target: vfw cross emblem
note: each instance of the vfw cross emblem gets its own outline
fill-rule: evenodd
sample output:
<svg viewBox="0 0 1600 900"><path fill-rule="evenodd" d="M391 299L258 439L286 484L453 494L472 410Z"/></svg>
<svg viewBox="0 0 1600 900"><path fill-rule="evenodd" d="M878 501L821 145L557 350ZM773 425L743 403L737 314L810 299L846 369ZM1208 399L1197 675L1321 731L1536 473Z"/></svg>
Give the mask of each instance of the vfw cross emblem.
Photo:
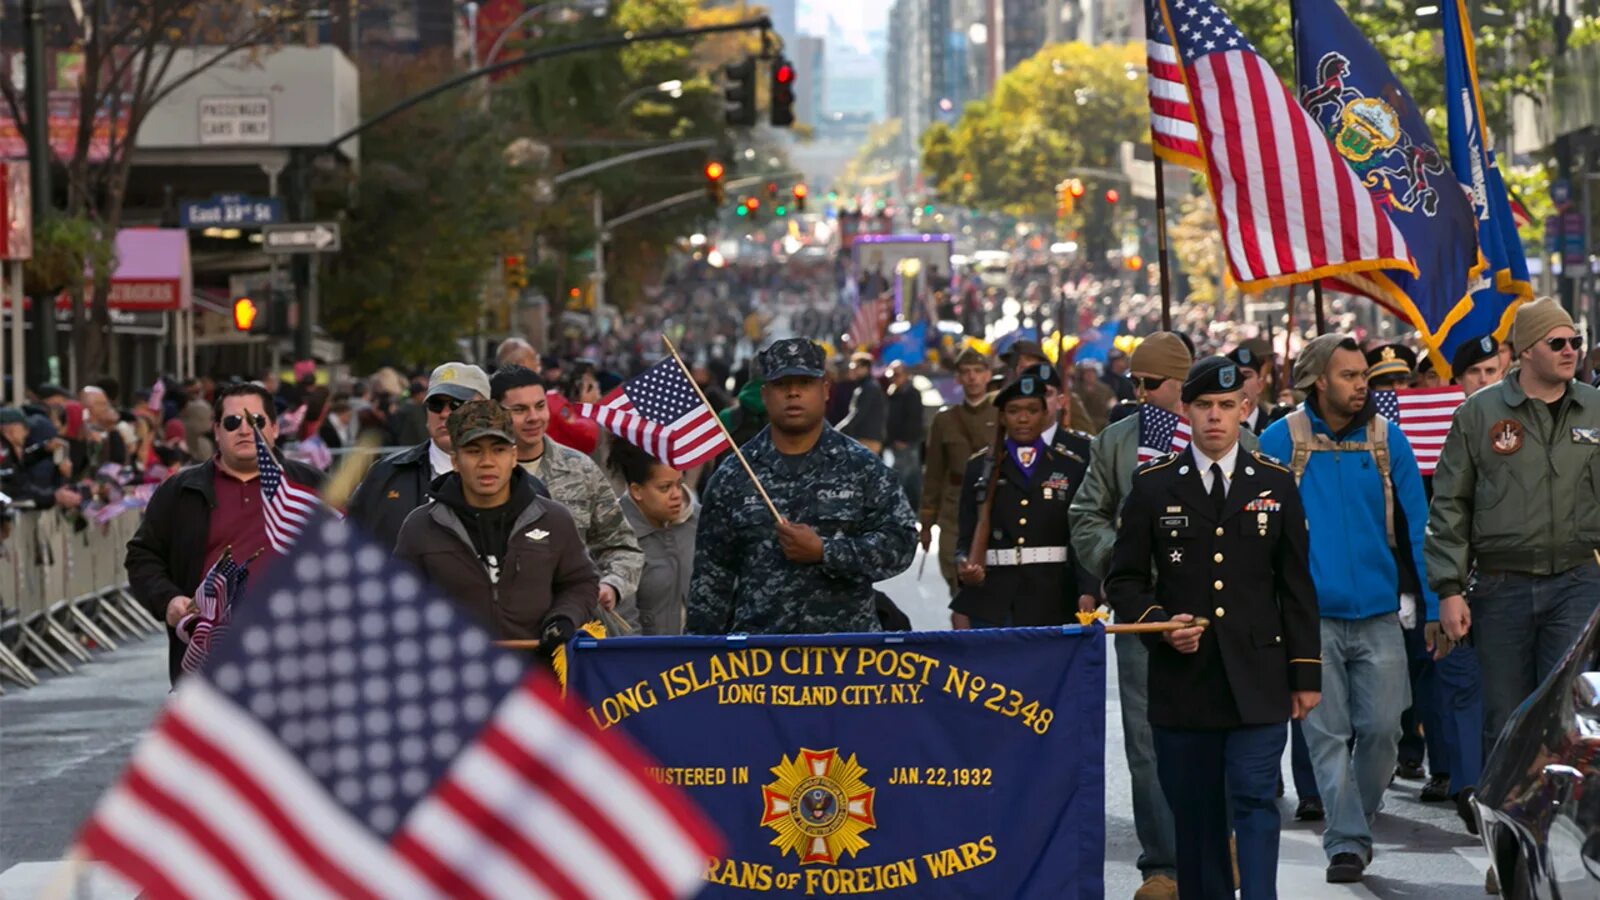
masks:
<svg viewBox="0 0 1600 900"><path fill-rule="evenodd" d="M786 756L770 771L776 779L763 787L763 812L761 824L777 832L771 843L786 856L792 849L802 865L814 863L835 865L844 851L854 856L870 844L860 834L876 827L874 807L875 790L862 780L867 771L858 764L856 755L841 759L837 748L817 751L802 748L792 761Z"/></svg>

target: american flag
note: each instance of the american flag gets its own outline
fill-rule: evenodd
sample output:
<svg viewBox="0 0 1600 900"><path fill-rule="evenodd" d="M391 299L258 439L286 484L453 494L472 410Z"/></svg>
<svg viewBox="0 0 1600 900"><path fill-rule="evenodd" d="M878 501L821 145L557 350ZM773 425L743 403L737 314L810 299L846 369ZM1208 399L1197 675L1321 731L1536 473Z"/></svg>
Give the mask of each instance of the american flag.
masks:
<svg viewBox="0 0 1600 900"><path fill-rule="evenodd" d="M853 314L849 335L854 347L860 350L869 350L879 345L888 322L889 307L884 298L879 297L866 300L858 300Z"/></svg>
<svg viewBox="0 0 1600 900"><path fill-rule="evenodd" d="M1181 452L1189 445L1191 434L1189 423L1182 416L1146 402L1139 407L1139 441L1136 461L1141 464L1168 453Z"/></svg>
<svg viewBox="0 0 1600 900"><path fill-rule="evenodd" d="M1378 413L1399 426L1412 448L1422 475L1433 476L1455 412L1466 399L1463 389L1457 385L1432 388L1374 391L1369 395Z"/></svg>
<svg viewBox="0 0 1600 900"><path fill-rule="evenodd" d="M720 852L713 832L685 799L647 777L646 762L615 732L600 732L563 701L552 680L499 647L451 602L344 522L318 512L292 565L275 566L260 586L259 601L237 608L232 631L202 671L183 680L150 735L138 745L121 780L102 797L80 835L80 846L153 896L168 898L668 898L697 892L707 858Z"/></svg>
<svg viewBox="0 0 1600 900"><path fill-rule="evenodd" d="M322 504L317 493L294 483L286 477L259 430L254 433L264 510L265 531L270 545L280 554L287 554L314 511Z"/></svg>
<svg viewBox="0 0 1600 900"><path fill-rule="evenodd" d="M625 382L598 404L585 403L579 406L578 415L596 421L609 430L674 468L685 470L707 461L730 446L730 441L710 408L675 357L670 357Z"/></svg>
<svg viewBox="0 0 1600 900"><path fill-rule="evenodd" d="M1246 292L1358 271L1394 269L1417 273L1400 231L1316 124L1300 106L1269 65L1213 0L1153 0L1183 64L1181 71L1198 128L1202 154L1234 280Z"/></svg>
<svg viewBox="0 0 1600 900"><path fill-rule="evenodd" d="M1203 172L1205 167L1193 110L1176 51L1155 0L1145 0L1147 47L1148 96L1151 110L1151 134L1153 150L1160 159Z"/></svg>
<svg viewBox="0 0 1600 900"><path fill-rule="evenodd" d="M198 612L180 623L177 631L191 635L180 665L185 673L194 673L202 667L212 647L228 630L231 619L231 605L242 591L248 576L247 566L233 559L231 549L224 549L222 555L216 560L203 578L195 599Z"/></svg>

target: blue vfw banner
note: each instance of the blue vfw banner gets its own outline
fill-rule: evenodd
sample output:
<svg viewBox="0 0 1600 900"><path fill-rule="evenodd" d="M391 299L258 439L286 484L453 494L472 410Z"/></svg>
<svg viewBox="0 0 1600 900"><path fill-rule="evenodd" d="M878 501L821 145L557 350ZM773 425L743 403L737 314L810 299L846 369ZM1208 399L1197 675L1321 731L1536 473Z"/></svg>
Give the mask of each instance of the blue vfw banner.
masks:
<svg viewBox="0 0 1600 900"><path fill-rule="evenodd" d="M1105 633L1100 626L912 634L578 639L569 658L570 694L602 728L620 728L658 762L652 776L685 789L720 829L729 849L707 863L705 898L868 895L890 898L1044 897L1087 900L1103 896L1104 824Z"/></svg>

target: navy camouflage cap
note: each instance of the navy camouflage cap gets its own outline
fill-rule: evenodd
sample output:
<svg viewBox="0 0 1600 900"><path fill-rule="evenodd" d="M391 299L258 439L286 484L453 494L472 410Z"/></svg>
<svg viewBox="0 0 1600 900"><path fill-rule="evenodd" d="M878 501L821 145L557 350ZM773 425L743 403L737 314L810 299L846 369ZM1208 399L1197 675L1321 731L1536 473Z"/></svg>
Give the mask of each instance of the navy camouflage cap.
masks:
<svg viewBox="0 0 1600 900"><path fill-rule="evenodd" d="M508 411L497 401L481 399L467 402L451 413L447 420L446 425L453 447L459 449L482 437L489 436L496 437L507 443L515 443L512 420Z"/></svg>
<svg viewBox="0 0 1600 900"><path fill-rule="evenodd" d="M813 341L802 338L791 338L776 341L761 352L759 358L763 380L769 383L787 377L797 377L820 378L824 377L825 353L822 347Z"/></svg>

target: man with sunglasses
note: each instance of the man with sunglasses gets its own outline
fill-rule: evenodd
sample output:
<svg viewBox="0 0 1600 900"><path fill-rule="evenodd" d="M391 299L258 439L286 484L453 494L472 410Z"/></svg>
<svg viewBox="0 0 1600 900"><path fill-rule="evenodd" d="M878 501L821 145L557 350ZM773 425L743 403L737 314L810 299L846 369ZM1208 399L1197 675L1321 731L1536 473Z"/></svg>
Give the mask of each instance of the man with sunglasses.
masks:
<svg viewBox="0 0 1600 900"><path fill-rule="evenodd" d="M382 459L373 465L350 499L346 516L362 527L385 549L393 550L402 524L411 511L426 502L429 485L436 478L454 470L447 422L450 414L468 401L490 398L489 378L479 366L449 361L433 370L424 399L428 440Z"/></svg>
<svg viewBox="0 0 1600 900"><path fill-rule="evenodd" d="M1583 347L1570 316L1554 299L1546 298L1519 307L1509 337L1515 365L1504 379L1471 395L1455 414L1433 480L1434 494L1424 548L1428 580L1440 597L1440 619L1450 639L1461 640L1470 631L1482 674L1485 755L1511 714L1559 662L1574 643L1600 599L1600 569L1593 552L1600 543L1600 391L1574 379Z"/></svg>
<svg viewBox="0 0 1600 900"><path fill-rule="evenodd" d="M228 549L236 560L256 559L251 564L252 574L260 572L276 558L266 538L255 438L257 429L268 444L274 443L278 431L268 411L273 409L273 396L257 383L234 384L219 390L213 406L216 455L204 463L184 469L163 482L151 498L139 529L129 543L125 563L133 596L153 615L167 623L169 639L169 675L175 683L185 648L173 628L195 608L193 596L205 571ZM280 459L287 480L310 489L319 489L325 476L314 468L286 459Z"/></svg>

